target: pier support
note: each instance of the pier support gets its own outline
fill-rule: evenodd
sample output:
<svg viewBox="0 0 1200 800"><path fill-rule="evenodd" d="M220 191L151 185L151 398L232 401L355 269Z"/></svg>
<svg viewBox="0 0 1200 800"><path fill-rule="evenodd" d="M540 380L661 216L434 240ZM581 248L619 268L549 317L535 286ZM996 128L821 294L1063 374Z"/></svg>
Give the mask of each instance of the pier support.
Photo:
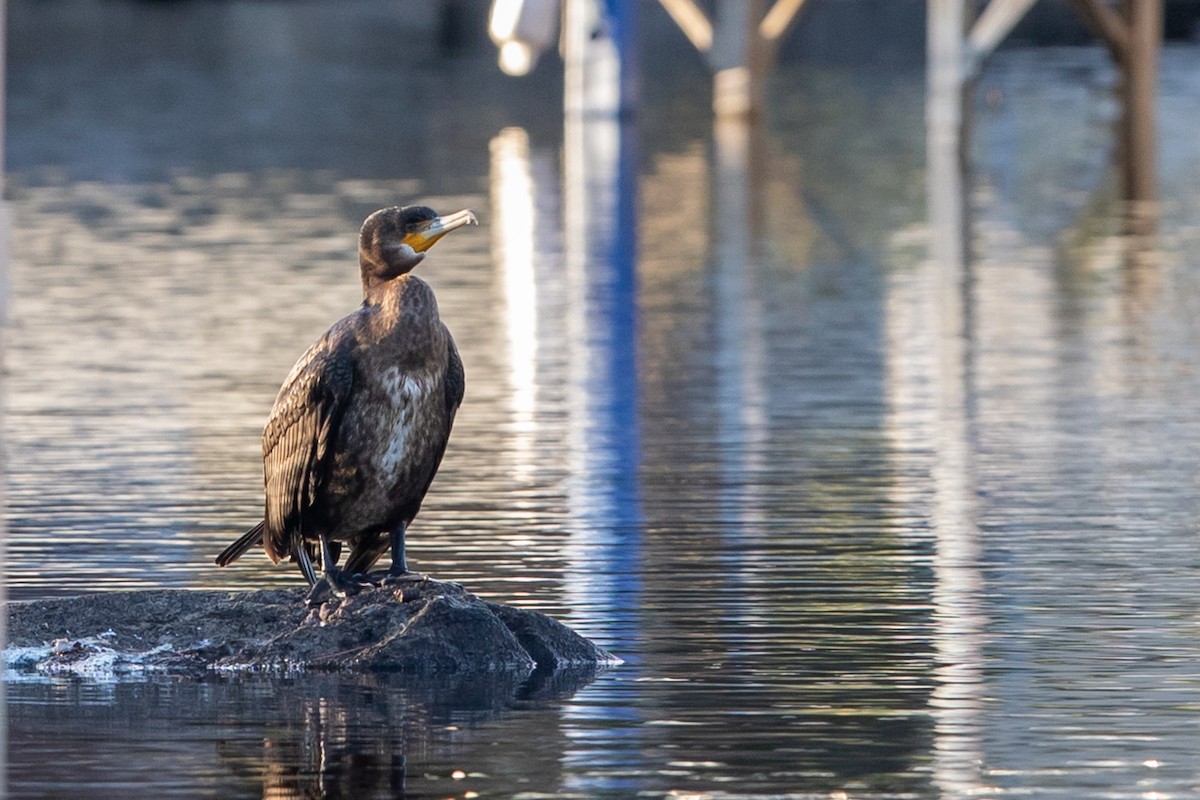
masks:
<svg viewBox="0 0 1200 800"><path fill-rule="evenodd" d="M768 60L765 44L758 34L758 22L762 19L765 3L761 0L724 0L718 8L712 48L707 56L714 73L712 108L718 117L759 116L764 108L765 92L764 83L767 72Z"/></svg>
<svg viewBox="0 0 1200 800"><path fill-rule="evenodd" d="M1120 97L1123 110L1119 127L1119 154L1123 197L1137 206L1157 198L1155 114L1159 55L1163 24L1163 0L1119 0L1115 5L1105 0L1067 0L1106 46L1121 75ZM975 17L973 13L976 3L971 0L928 0L929 108L930 136L953 135L950 128L957 127L961 139L967 91L988 57L1037 0L990 0ZM950 97L962 94L957 124L950 121L955 114ZM957 90L948 84L955 80L960 85Z"/></svg>
<svg viewBox="0 0 1200 800"><path fill-rule="evenodd" d="M757 118L763 112L765 79L774 61L778 46L796 20L806 0L775 0L768 9L767 0L718 0L714 23L694 0L660 0L660 3L696 48L705 55L714 74L713 109L718 117Z"/></svg>
<svg viewBox="0 0 1200 800"><path fill-rule="evenodd" d="M967 14L963 0L928 0L927 29L926 168L927 198L931 235L931 257L955 276L960 276L966 256L965 147L967 98L973 78L975 59L969 55ZM952 278L952 284L962 278Z"/></svg>
<svg viewBox="0 0 1200 800"><path fill-rule="evenodd" d="M1121 73L1120 91L1122 111L1119 131L1123 194L1125 199L1132 202L1134 215L1141 215L1138 207L1157 198L1157 139L1156 116L1158 66L1163 26L1163 0L1121 0L1116 7L1100 0L1068 0L1078 13L1108 48Z"/></svg>

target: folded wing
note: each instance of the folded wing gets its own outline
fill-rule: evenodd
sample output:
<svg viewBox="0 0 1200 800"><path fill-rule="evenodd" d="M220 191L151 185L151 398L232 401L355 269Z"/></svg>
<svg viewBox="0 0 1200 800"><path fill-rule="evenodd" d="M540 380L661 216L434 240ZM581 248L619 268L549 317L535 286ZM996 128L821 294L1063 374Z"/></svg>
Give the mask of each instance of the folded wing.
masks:
<svg viewBox="0 0 1200 800"><path fill-rule="evenodd" d="M353 364L347 348L339 347L335 329L313 345L297 363L279 393L263 434L264 474L266 501L263 538L265 552L276 563L294 553L302 544L307 527L312 521L309 513L329 473L329 461L353 383Z"/></svg>

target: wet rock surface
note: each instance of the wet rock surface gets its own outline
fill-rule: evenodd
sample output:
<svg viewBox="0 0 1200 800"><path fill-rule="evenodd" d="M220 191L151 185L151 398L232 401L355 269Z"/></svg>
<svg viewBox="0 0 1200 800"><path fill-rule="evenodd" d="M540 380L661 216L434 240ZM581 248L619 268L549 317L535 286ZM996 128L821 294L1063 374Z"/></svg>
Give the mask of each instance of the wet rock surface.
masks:
<svg viewBox="0 0 1200 800"><path fill-rule="evenodd" d="M458 584L430 580L393 587L368 588L354 597L332 599L318 609L305 608L302 589L241 592L168 590L108 593L78 597L10 603L7 658L10 669L50 673L119 673L151 670L188 673L212 671L395 671L429 676L474 673L514 673L600 667L617 659L547 615L481 600Z"/></svg>

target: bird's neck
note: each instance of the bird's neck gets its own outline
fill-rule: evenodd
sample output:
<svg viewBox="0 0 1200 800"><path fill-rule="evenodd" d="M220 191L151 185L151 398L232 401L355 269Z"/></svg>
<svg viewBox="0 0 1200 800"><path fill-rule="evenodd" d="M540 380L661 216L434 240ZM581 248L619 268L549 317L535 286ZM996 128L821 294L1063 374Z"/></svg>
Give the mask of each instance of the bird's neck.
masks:
<svg viewBox="0 0 1200 800"><path fill-rule="evenodd" d="M377 304L383 293L387 291L387 286L394 281L388 280L384 280L372 275L362 274L363 303L368 305Z"/></svg>
<svg viewBox="0 0 1200 800"><path fill-rule="evenodd" d="M363 306L376 306L384 311L412 313L437 317L437 302L429 285L417 277L407 273L389 280L370 280L365 275L363 281Z"/></svg>
<svg viewBox="0 0 1200 800"><path fill-rule="evenodd" d="M387 298L402 292L410 277L408 273L388 278L382 278L376 275L363 273L362 277L363 301L365 305L379 305Z"/></svg>

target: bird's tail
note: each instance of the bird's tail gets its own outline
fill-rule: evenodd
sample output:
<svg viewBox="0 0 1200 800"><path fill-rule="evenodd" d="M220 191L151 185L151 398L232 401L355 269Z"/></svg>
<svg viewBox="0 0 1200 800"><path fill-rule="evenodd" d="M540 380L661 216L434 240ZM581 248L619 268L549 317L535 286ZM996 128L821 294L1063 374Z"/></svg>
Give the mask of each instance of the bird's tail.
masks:
<svg viewBox="0 0 1200 800"><path fill-rule="evenodd" d="M236 560L251 548L262 543L265 522L259 522L258 524L242 535L235 541L227 547L216 557L215 562L220 567L226 566Z"/></svg>

